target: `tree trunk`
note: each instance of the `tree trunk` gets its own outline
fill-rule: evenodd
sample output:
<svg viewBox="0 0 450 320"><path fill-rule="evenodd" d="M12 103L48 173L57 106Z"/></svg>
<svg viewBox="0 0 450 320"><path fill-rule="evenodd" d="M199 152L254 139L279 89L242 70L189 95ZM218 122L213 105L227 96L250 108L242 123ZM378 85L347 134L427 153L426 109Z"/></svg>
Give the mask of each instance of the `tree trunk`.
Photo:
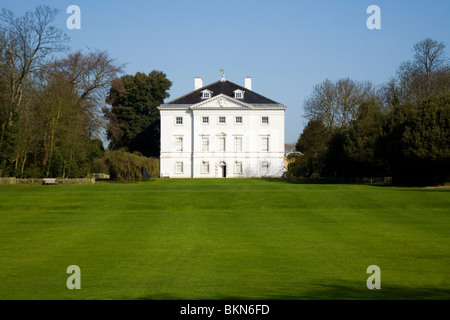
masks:
<svg viewBox="0 0 450 320"><path fill-rule="evenodd" d="M48 177L50 172L51 165L53 152L54 146L54 140L56 128L57 123L60 117L60 107L58 107L56 118L53 119L52 129L51 130L50 147L50 151L48 161L47 169L46 173L46 177Z"/></svg>
<svg viewBox="0 0 450 320"><path fill-rule="evenodd" d="M24 168L27 160L27 153L25 153L25 155L23 159L21 167L21 171L20 175L23 179Z"/></svg>

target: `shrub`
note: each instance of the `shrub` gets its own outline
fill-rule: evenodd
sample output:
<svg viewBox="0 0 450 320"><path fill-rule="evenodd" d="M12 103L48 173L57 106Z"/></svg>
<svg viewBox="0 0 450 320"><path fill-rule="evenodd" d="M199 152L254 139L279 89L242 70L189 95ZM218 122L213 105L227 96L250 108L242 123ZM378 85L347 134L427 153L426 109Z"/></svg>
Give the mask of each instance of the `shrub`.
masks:
<svg viewBox="0 0 450 320"><path fill-rule="evenodd" d="M128 181L141 180L144 178L156 178L159 174L159 159L155 158L148 158L137 153L131 153L127 152L123 149L108 152L104 157L97 160L94 166L102 172L108 169L111 179L116 179L120 181Z"/></svg>

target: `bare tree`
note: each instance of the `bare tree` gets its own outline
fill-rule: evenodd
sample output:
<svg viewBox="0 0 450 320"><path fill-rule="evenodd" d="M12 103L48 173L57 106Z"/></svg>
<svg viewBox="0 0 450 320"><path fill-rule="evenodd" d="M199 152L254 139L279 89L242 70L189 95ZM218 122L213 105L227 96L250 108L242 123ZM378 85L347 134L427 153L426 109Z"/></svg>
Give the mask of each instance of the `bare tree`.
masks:
<svg viewBox="0 0 450 320"><path fill-rule="evenodd" d="M0 16L0 46L4 49L1 51L3 62L6 68L2 68L3 74L9 81L10 85L11 103L15 108L19 107L22 100L25 85L30 75L41 67L50 54L64 51L68 49L66 45L69 39L63 31L52 24L58 14L58 10L50 7L41 5L37 7L34 11L29 11L20 17L16 17L11 10L2 9Z"/></svg>
<svg viewBox="0 0 450 320"><path fill-rule="evenodd" d="M445 55L445 44L442 42L438 42L429 38L428 38L414 45L414 64L417 69L424 73L428 76L433 72L439 70L449 61Z"/></svg>
<svg viewBox="0 0 450 320"><path fill-rule="evenodd" d="M321 120L328 128L341 127L345 127L349 125L351 121L355 118L359 107L363 101L376 96L376 92L373 85L369 82L359 82L346 78L333 82L327 79L314 87L313 92L305 101L304 105L306 113L307 120Z"/></svg>
<svg viewBox="0 0 450 320"><path fill-rule="evenodd" d="M402 62L398 69L394 83L396 88L395 91L400 102L414 102L426 97L442 93L450 89L450 70L449 61L445 54L445 44L428 38L418 43L413 47L414 53L414 60ZM393 86L390 82L389 86Z"/></svg>
<svg viewBox="0 0 450 320"><path fill-rule="evenodd" d="M336 124L337 112L335 101L335 85L329 80L327 79L322 82L314 86L312 94L305 100L304 105L306 115L304 116L308 119L313 119L320 120L328 127L332 127Z"/></svg>
<svg viewBox="0 0 450 320"><path fill-rule="evenodd" d="M48 66L47 71L53 74L59 74L64 76L74 87L79 97L79 102L86 112L90 114L92 120L105 129L104 121L101 120L103 114L102 110L112 82L122 72L123 66L116 63L114 59L110 58L107 52L97 50L85 54L80 51L67 55L68 57L54 62Z"/></svg>
<svg viewBox="0 0 450 320"><path fill-rule="evenodd" d="M9 134L13 131L17 130L17 126L20 121L18 114L24 99L24 93L29 85L33 74L45 64L48 57L53 53L65 51L67 47L68 38L62 30L53 25L58 11L49 7L41 5L17 18L11 10L2 9L0 13L0 77L5 81L8 98L2 106L0 122L0 174L2 174L8 160L8 154L17 152L3 149L8 135L10 148L14 149L16 142L14 141L16 134Z"/></svg>

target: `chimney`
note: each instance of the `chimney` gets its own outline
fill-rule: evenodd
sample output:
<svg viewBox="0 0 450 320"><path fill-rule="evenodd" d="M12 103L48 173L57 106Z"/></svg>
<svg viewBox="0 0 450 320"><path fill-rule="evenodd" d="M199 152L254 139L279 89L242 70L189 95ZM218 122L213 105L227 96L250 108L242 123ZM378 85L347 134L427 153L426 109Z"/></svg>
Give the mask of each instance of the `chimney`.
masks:
<svg viewBox="0 0 450 320"><path fill-rule="evenodd" d="M245 77L245 88L249 90L252 90L252 78L250 77Z"/></svg>
<svg viewBox="0 0 450 320"><path fill-rule="evenodd" d="M195 90L199 89L203 87L203 82L201 77L195 77L194 81L195 89Z"/></svg>

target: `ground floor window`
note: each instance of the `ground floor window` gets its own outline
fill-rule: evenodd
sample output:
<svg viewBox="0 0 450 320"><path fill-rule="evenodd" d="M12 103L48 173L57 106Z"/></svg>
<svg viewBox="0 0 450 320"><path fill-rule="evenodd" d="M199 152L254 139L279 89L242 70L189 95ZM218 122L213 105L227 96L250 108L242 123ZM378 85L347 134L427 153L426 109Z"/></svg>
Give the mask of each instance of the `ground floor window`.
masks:
<svg viewBox="0 0 450 320"><path fill-rule="evenodd" d="M263 175L268 174L269 170L269 163L267 161L263 161L261 164L261 174Z"/></svg>
<svg viewBox="0 0 450 320"><path fill-rule="evenodd" d="M238 174L242 174L243 170L242 162L236 161L235 164L235 173Z"/></svg>
<svg viewBox="0 0 450 320"><path fill-rule="evenodd" d="M179 161L177 161L175 165L175 173L183 173L183 162Z"/></svg>
<svg viewBox="0 0 450 320"><path fill-rule="evenodd" d="M204 173L209 173L209 162L203 161L202 163L201 172Z"/></svg>

